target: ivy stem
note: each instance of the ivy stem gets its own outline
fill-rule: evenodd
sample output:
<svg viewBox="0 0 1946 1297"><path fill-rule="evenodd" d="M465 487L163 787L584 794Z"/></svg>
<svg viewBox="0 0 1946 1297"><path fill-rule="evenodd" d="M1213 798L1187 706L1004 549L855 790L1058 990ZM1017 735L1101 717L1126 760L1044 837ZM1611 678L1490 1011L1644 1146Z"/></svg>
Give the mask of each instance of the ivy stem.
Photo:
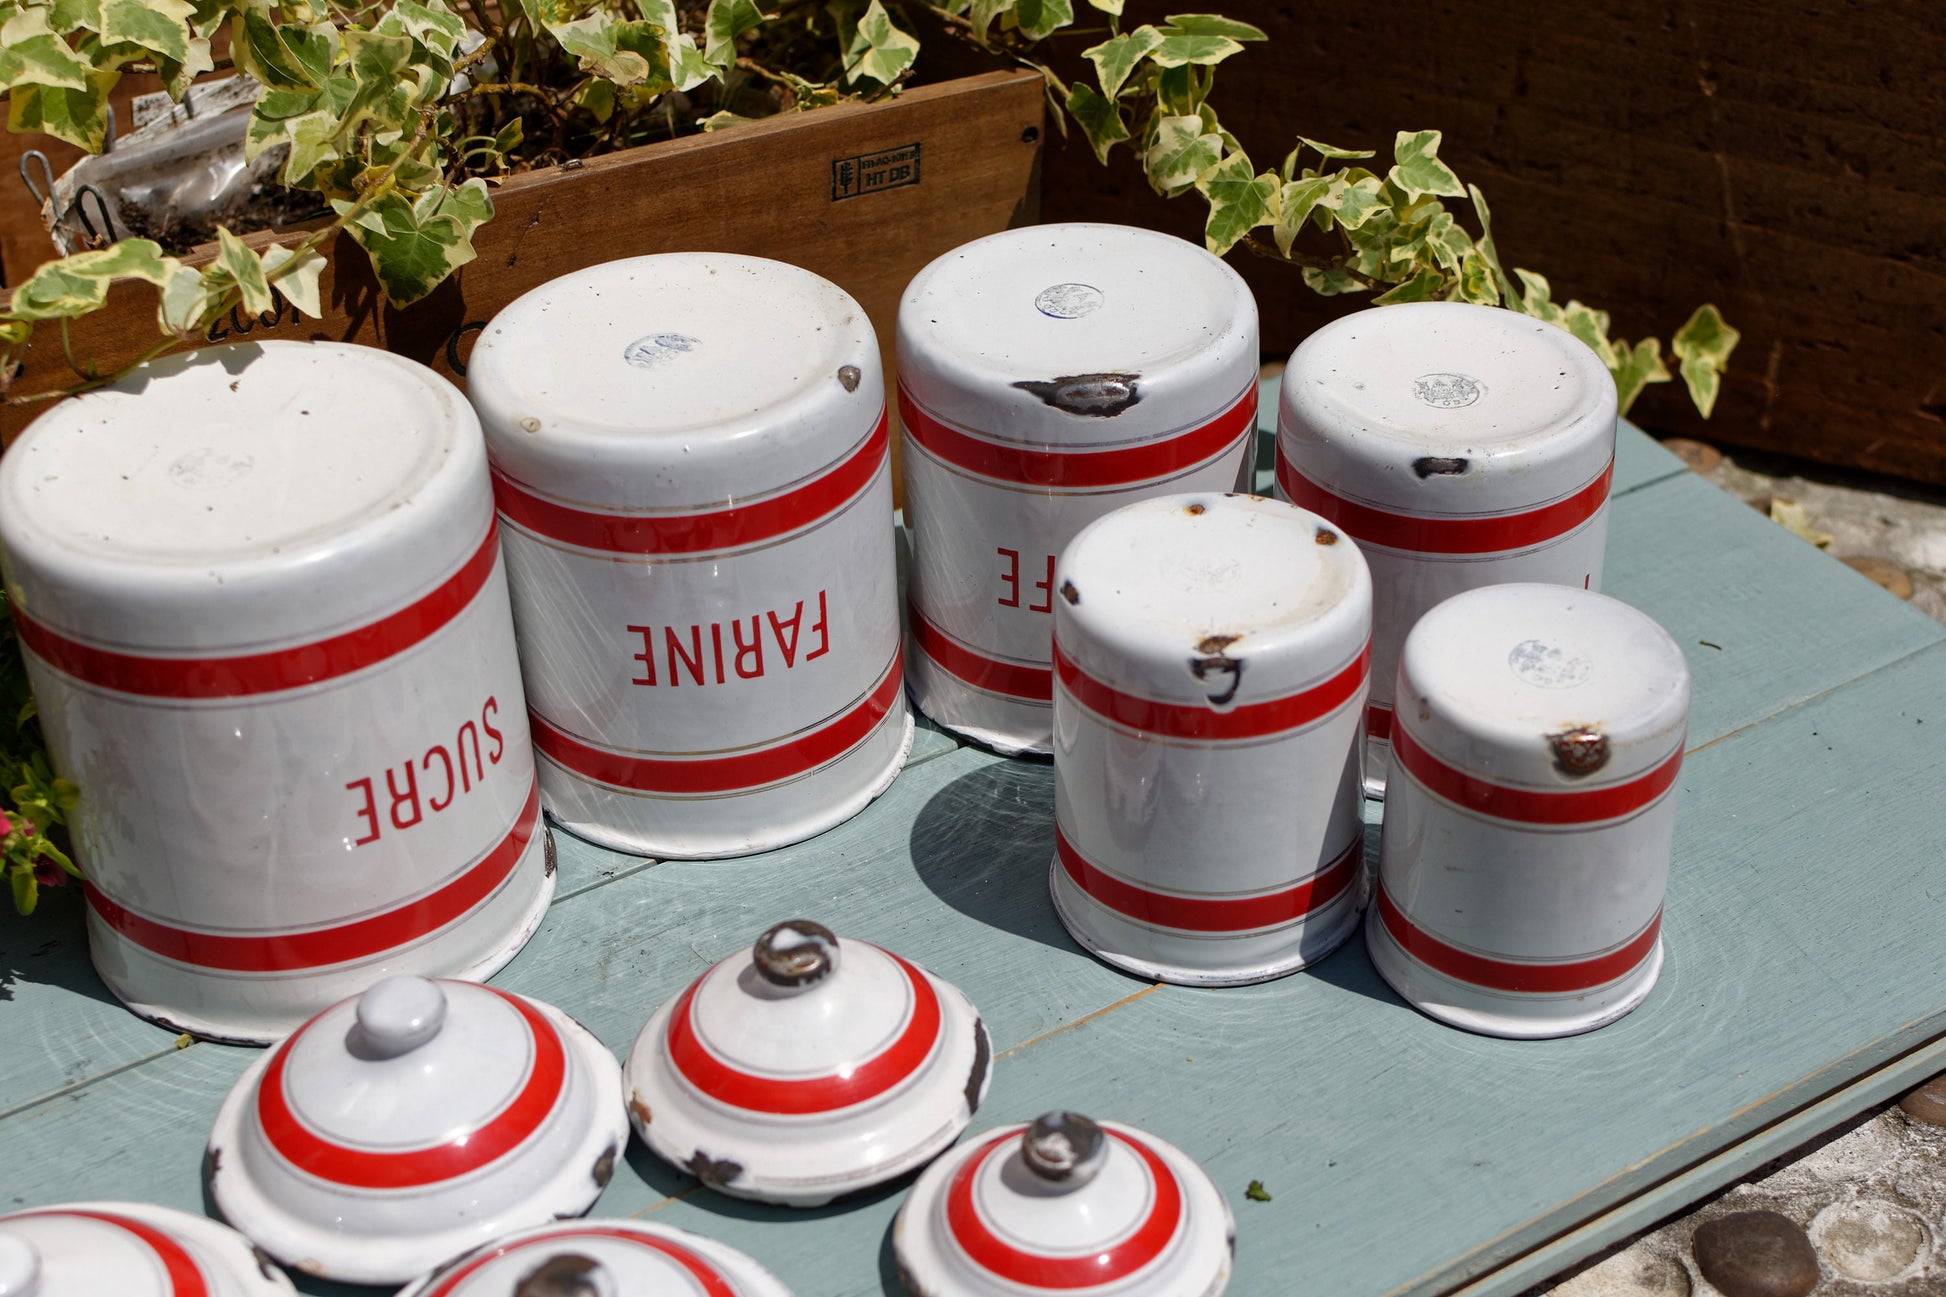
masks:
<svg viewBox="0 0 1946 1297"><path fill-rule="evenodd" d="M1383 283L1351 267L1336 259L1293 251L1287 255L1270 242L1253 232L1240 241L1239 245L1258 256L1300 267L1342 273L1367 288L1384 287Z"/></svg>

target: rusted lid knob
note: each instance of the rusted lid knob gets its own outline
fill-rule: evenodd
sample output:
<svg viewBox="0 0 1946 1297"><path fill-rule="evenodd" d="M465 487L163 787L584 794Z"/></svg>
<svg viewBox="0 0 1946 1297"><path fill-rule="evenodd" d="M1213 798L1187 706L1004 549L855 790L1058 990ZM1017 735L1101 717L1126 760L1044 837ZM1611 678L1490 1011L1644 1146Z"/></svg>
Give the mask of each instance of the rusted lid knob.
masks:
<svg viewBox="0 0 1946 1297"><path fill-rule="evenodd" d="M839 959L839 940L828 928L809 920L795 919L774 925L758 938L753 948L753 958L756 969L766 981L783 988L804 988L819 982L836 970Z"/></svg>
<svg viewBox="0 0 1946 1297"><path fill-rule="evenodd" d="M380 1058L397 1057L427 1043L439 1033L447 1013L446 993L432 980L411 976L396 976L377 983L360 996L355 1009L358 1030L364 1047Z"/></svg>
<svg viewBox="0 0 1946 1297"><path fill-rule="evenodd" d="M592 1257L576 1253L562 1253L551 1256L522 1278L515 1288L513 1297L620 1297L620 1289L611 1272Z"/></svg>
<svg viewBox="0 0 1946 1297"><path fill-rule="evenodd" d="M1093 1179L1105 1162L1109 1141L1100 1126L1087 1117L1071 1112L1058 1111L1041 1115L1022 1135L1022 1156L1028 1168L1040 1178L1067 1188L1079 1187Z"/></svg>
<svg viewBox="0 0 1946 1297"><path fill-rule="evenodd" d="M30 1297L40 1291L41 1259L31 1242L17 1234L0 1231L0 1297Z"/></svg>

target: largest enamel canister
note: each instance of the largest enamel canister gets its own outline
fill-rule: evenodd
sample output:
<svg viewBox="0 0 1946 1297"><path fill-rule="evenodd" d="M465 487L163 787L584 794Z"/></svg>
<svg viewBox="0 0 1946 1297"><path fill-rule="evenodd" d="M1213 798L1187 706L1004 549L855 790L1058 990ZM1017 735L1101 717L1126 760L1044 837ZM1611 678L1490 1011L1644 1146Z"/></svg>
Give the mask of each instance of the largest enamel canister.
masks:
<svg viewBox="0 0 1946 1297"><path fill-rule="evenodd" d="M1055 557L1081 528L1121 505L1180 490L1241 490L1252 468L1258 359L1257 307L1241 276L1197 245L1155 232L1111 225L1073 224L1023 228L979 239L933 262L912 281L900 306L898 348L906 520L912 540L909 682L914 699L932 720L1007 754L1051 751L1053 618Z"/></svg>
<svg viewBox="0 0 1946 1297"><path fill-rule="evenodd" d="M484 449L473 411L451 385L409 360L354 345L273 342L212 348L146 365L125 381L53 407L0 460L0 552L42 724L57 767L81 787L73 834L86 879L91 956L108 987L139 1014L212 1038L266 1042L387 973L485 977L510 959L537 925L553 890Z"/></svg>
<svg viewBox="0 0 1946 1297"><path fill-rule="evenodd" d="M1382 797L1389 763L1395 677L1402 643L1422 613L1463 590L1512 582L1541 582L1600 590L1618 412L1614 382L1591 348L1555 325L1503 309L1456 302L1432 302L1373 308L1333 321L1300 344L1283 373L1275 474L1280 495L1330 520L1357 541L1370 566L1374 600L1370 701L1367 705L1366 789Z"/></svg>
<svg viewBox="0 0 1946 1297"><path fill-rule="evenodd" d="M511 303L486 327L469 360L469 388L489 443L547 812L574 833L615 849L663 857L713 857L765 850L805 838L849 818L889 785L909 750L913 725L903 697L887 422L878 345L866 313L848 294L808 270L739 254L657 255L602 264L552 281Z"/></svg>

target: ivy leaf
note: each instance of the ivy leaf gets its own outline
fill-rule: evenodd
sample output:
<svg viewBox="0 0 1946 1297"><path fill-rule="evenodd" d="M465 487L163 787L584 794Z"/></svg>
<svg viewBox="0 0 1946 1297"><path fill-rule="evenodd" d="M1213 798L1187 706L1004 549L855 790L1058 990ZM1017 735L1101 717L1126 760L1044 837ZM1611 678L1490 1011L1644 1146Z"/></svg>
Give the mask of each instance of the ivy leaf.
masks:
<svg viewBox="0 0 1946 1297"><path fill-rule="evenodd" d="M1595 310L1578 301L1571 301L1561 312L1560 325L1595 352L1606 367L1613 371L1621 361L1615 346L1607 337L1610 321L1607 313Z"/></svg>
<svg viewBox="0 0 1946 1297"><path fill-rule="evenodd" d="M89 71L86 88L16 84L9 93L8 130L17 133L44 133L72 144L89 153L99 153L106 144L107 98L122 74L117 71Z"/></svg>
<svg viewBox="0 0 1946 1297"><path fill-rule="evenodd" d="M1366 224L1374 214L1386 210L1382 183L1376 176L1360 171L1336 172L1329 176L1326 191L1317 200L1315 208L1335 216L1337 223L1348 231L1356 231Z"/></svg>
<svg viewBox="0 0 1946 1297"><path fill-rule="evenodd" d="M1189 35L1214 35L1237 41L1262 41L1267 39L1267 33L1255 26L1215 14L1183 14L1168 16L1165 20L1166 27L1174 33Z"/></svg>
<svg viewBox="0 0 1946 1297"><path fill-rule="evenodd" d="M1243 46L1232 38L1220 35L1188 34L1171 34L1164 31L1162 39L1149 56L1157 65L1166 68L1184 67L1191 64L1214 65L1243 50Z"/></svg>
<svg viewBox="0 0 1946 1297"><path fill-rule="evenodd" d="M187 55L181 60L157 57L158 72L167 92L175 102L181 102L196 77L214 69L210 40L203 37L192 37L187 44Z"/></svg>
<svg viewBox="0 0 1946 1297"><path fill-rule="evenodd" d="M102 25L102 0L55 0L45 11L45 22L54 31L68 33L80 29L99 33ZM11 40L11 35L4 38Z"/></svg>
<svg viewBox="0 0 1946 1297"><path fill-rule="evenodd" d="M1401 192L1413 198L1428 194L1463 198L1468 193L1454 172L1437 158L1437 152L1443 134L1435 129L1416 132L1398 132L1395 144L1395 164L1386 177Z"/></svg>
<svg viewBox="0 0 1946 1297"><path fill-rule="evenodd" d="M101 250L85 252L42 264L12 295L10 311L16 319L37 320L77 317L98 308L105 302L110 284L121 279L137 279L159 286L167 282L181 263L164 255L160 246L150 239L127 239Z"/></svg>
<svg viewBox="0 0 1946 1297"><path fill-rule="evenodd" d="M656 45L656 32L651 24L638 20L623 22L602 13L555 26L549 29L565 51L577 59L579 71L625 86L644 83L662 60L660 48L653 64L648 56L628 46L641 44L644 37ZM630 32L629 27L638 27L640 31Z"/></svg>
<svg viewBox="0 0 1946 1297"><path fill-rule="evenodd" d="M1199 116L1163 117L1157 124L1154 140L1143 153L1142 162L1151 184L1160 193L1173 197L1194 184L1198 176L1222 159L1223 147L1220 137L1204 132L1204 120Z"/></svg>
<svg viewBox="0 0 1946 1297"><path fill-rule="evenodd" d="M1119 108L1115 103L1084 84L1078 83L1072 87L1065 106L1067 111L1081 127L1099 161L1105 165L1109 151L1115 143L1128 140L1129 136Z"/></svg>
<svg viewBox="0 0 1946 1297"><path fill-rule="evenodd" d="M1460 300L1475 304L1498 306L1501 301L1500 291L1485 257L1477 245L1462 254L1457 274L1456 290Z"/></svg>
<svg viewBox="0 0 1946 1297"><path fill-rule="evenodd" d="M1444 275L1436 268L1424 267L1412 278L1396 285L1374 299L1374 305L1382 305L1433 300L1444 283Z"/></svg>
<svg viewBox="0 0 1946 1297"><path fill-rule="evenodd" d="M186 22L194 13L193 6L181 0L109 0L101 8L100 38L104 44L131 43L179 63L188 60L191 35Z"/></svg>
<svg viewBox="0 0 1946 1297"><path fill-rule="evenodd" d="M312 33L295 24L273 24L265 11L250 7L232 17L230 29L232 56L238 68L270 89L319 89L328 76L333 62L332 37L324 33ZM371 33L354 31L345 33L369 37Z"/></svg>
<svg viewBox="0 0 1946 1297"><path fill-rule="evenodd" d="M1638 342L1632 349L1623 344L1619 347L1616 359L1609 367L1617 389L1618 413L1625 414L1647 384L1668 382L1672 377L1661 356L1659 339L1651 337Z"/></svg>
<svg viewBox="0 0 1946 1297"><path fill-rule="evenodd" d="M247 313L260 314L272 311L275 305L266 277L264 261L226 227L217 228L219 251L214 264L222 269L241 293L241 304Z"/></svg>
<svg viewBox="0 0 1946 1297"><path fill-rule="evenodd" d="M1523 292L1518 298L1509 301L1518 301L1519 309L1524 313L1551 323L1559 323L1562 316L1562 309L1551 301L1551 287L1548 280L1539 273L1516 267L1515 274L1521 281Z"/></svg>
<svg viewBox="0 0 1946 1297"><path fill-rule="evenodd" d="M865 79L888 85L914 63L919 47L919 40L895 25L880 0L872 0L860 20L845 53L846 70L843 78L850 84Z"/></svg>
<svg viewBox="0 0 1946 1297"><path fill-rule="evenodd" d="M429 0L425 3L417 3L413 0L394 0L392 7L375 29L387 31L396 30L416 40L439 59L451 60L465 36L465 23L441 0Z"/></svg>
<svg viewBox="0 0 1946 1297"><path fill-rule="evenodd" d="M1484 196L1477 186L1468 185L1468 193L1481 226L1481 235L1475 246L1489 272L1498 296L1491 304L1513 304L1516 296L1512 283L1502 267L1491 229L1491 215Z"/></svg>
<svg viewBox="0 0 1946 1297"><path fill-rule="evenodd" d="M1128 78L1144 57L1159 46L1164 38L1162 33L1152 26L1144 25L1131 32L1120 35L1084 51L1082 55L1094 64L1102 94L1111 100L1117 98Z"/></svg>
<svg viewBox="0 0 1946 1297"><path fill-rule="evenodd" d="M1118 17L1124 12L1124 0L1088 0L1089 4L1097 10Z"/></svg>
<svg viewBox="0 0 1946 1297"><path fill-rule="evenodd" d="M1726 323L1713 302L1698 307L1672 338L1672 350L1679 360L1682 376L1697 409L1704 418L1709 418L1720 389L1720 377L1741 337L1740 332Z"/></svg>
<svg viewBox="0 0 1946 1297"><path fill-rule="evenodd" d="M201 269L179 266L163 286L157 313L160 331L175 337L188 339L205 331L208 319L227 294L230 277L212 265Z"/></svg>
<svg viewBox="0 0 1946 1297"><path fill-rule="evenodd" d="M33 8L17 11L0 26L0 87L34 86L84 91L88 89L92 65L76 53L49 25L46 9Z"/></svg>
<svg viewBox="0 0 1946 1297"><path fill-rule="evenodd" d="M286 298L300 313L313 318L322 318L320 278L328 260L314 248L297 251L273 243L263 253L262 266L272 287Z"/></svg>
<svg viewBox="0 0 1946 1297"><path fill-rule="evenodd" d="M1032 40L1041 40L1074 20L1071 0L1016 0L1015 15L1021 33Z"/></svg>
<svg viewBox="0 0 1946 1297"><path fill-rule="evenodd" d="M769 19L753 0L711 0L706 14L704 26L705 36L704 57L716 67L726 70L735 64L737 40L745 34L756 29Z"/></svg>
<svg viewBox="0 0 1946 1297"><path fill-rule="evenodd" d="M1297 136L1300 148L1308 148L1320 154L1322 158L1337 159L1363 159L1375 156L1375 150L1364 150L1346 149L1312 140L1306 137Z"/></svg>
<svg viewBox="0 0 1946 1297"><path fill-rule="evenodd" d="M475 258L471 238L478 225L492 215L491 201L484 180L476 177L454 190L427 192L415 203L396 191L379 196L348 228L367 253L387 298L393 305L404 306L423 298L455 271ZM342 213L349 211L351 204L338 200L332 205Z"/></svg>
<svg viewBox="0 0 1946 1297"><path fill-rule="evenodd" d="M343 135L368 118L395 129L403 123L403 106L394 101L402 86L411 84L410 68L414 51L414 42L409 36L354 29L345 31L343 38L346 60L355 83L354 93L339 114L338 132Z"/></svg>
<svg viewBox="0 0 1946 1297"><path fill-rule="evenodd" d="M694 37L687 33L679 33L669 48L669 79L676 90L688 91L718 76L719 70L697 46Z"/></svg>
<svg viewBox="0 0 1946 1297"><path fill-rule="evenodd" d="M1278 215L1273 234L1279 250L1284 256L1289 257L1295 240L1307 218L1331 185L1330 177L1311 176L1285 184L1282 189L1278 209Z"/></svg>
<svg viewBox="0 0 1946 1297"><path fill-rule="evenodd" d="M987 45L991 24L1004 15L1013 11L1017 0L972 0L969 10L969 17L976 40L983 46Z"/></svg>
<svg viewBox="0 0 1946 1297"><path fill-rule="evenodd" d="M1206 248L1220 257L1257 227L1275 222L1280 187L1275 173L1254 174L1249 156L1236 151L1203 173L1194 183L1209 201L1210 210L1205 229Z"/></svg>
<svg viewBox="0 0 1946 1297"><path fill-rule="evenodd" d="M1331 296L1354 292L1364 291L1366 286L1343 270L1306 267L1301 272L1303 280L1311 290L1321 296Z"/></svg>

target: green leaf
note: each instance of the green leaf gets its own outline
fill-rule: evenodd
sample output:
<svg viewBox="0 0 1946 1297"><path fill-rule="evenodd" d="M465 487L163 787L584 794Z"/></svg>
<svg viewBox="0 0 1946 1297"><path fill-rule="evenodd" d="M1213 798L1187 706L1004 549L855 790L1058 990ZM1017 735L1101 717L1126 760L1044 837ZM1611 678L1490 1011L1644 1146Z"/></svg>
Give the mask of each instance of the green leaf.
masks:
<svg viewBox="0 0 1946 1297"><path fill-rule="evenodd" d="M73 50L48 24L46 10L35 8L18 11L0 25L0 88L30 86L87 91L93 66Z"/></svg>
<svg viewBox="0 0 1946 1297"><path fill-rule="evenodd" d="M1605 366L1612 370L1618 365L1620 359L1615 346L1607 337L1610 321L1608 314L1589 307L1577 300L1567 304L1558 323L1597 354Z"/></svg>
<svg viewBox="0 0 1946 1297"><path fill-rule="evenodd" d="M1210 168L1196 179L1196 186L1208 199L1210 210L1205 229L1206 248L1216 255L1223 255L1256 228L1275 222L1280 183L1274 173L1255 174L1248 156L1238 151Z"/></svg>
<svg viewBox="0 0 1946 1297"><path fill-rule="evenodd" d="M987 43L992 22L1013 11L1017 0L972 0L968 14L976 40L983 46Z"/></svg>
<svg viewBox="0 0 1946 1297"><path fill-rule="evenodd" d="M283 133L289 144L289 153L281 169L280 178L285 185L301 186L319 166L344 156L338 145L339 125L337 118L327 112L316 111L282 123Z"/></svg>
<svg viewBox="0 0 1946 1297"><path fill-rule="evenodd" d="M1130 139L1118 105L1084 84L1078 82L1072 88L1065 104L1067 112L1081 127L1099 161L1105 165L1112 145Z"/></svg>
<svg viewBox="0 0 1946 1297"><path fill-rule="evenodd" d="M186 58L179 60L157 58L158 72L164 82L166 92L177 102L181 102L195 78L201 74L213 70L214 66L210 40L203 37L194 37L188 42Z"/></svg>
<svg viewBox="0 0 1946 1297"><path fill-rule="evenodd" d="M403 307L426 296L452 273L475 257L471 239L476 226L491 215L491 201L484 181L476 177L454 191L427 193L414 204L395 191L376 198L360 219L347 227L368 254L388 302ZM342 214L351 204L333 202Z"/></svg>
<svg viewBox="0 0 1946 1297"><path fill-rule="evenodd" d="M596 14L578 20L553 26L549 30L565 51L577 59L579 70L622 86L644 83L666 61L659 50L654 60L628 47L630 34L625 29L629 24L604 14ZM643 21L641 34L656 40L656 30Z"/></svg>
<svg viewBox="0 0 1946 1297"><path fill-rule="evenodd" d="M1320 154L1322 158L1341 159L1363 159L1375 156L1375 150L1364 150L1346 149L1312 140L1306 137L1297 136L1300 148L1308 148Z"/></svg>
<svg viewBox="0 0 1946 1297"><path fill-rule="evenodd" d="M205 332L210 316L226 296L230 283L228 274L213 265L201 269L179 266L163 287L158 308L158 326L165 334L186 339L198 338Z"/></svg>
<svg viewBox="0 0 1946 1297"><path fill-rule="evenodd" d="M742 36L756 29L769 19L753 0L711 0L706 14L704 26L705 34L704 56L714 65L726 70L735 64L736 42Z"/></svg>
<svg viewBox="0 0 1946 1297"><path fill-rule="evenodd" d="M1313 292L1321 296L1331 296L1366 290L1366 286L1349 274L1341 270L1304 267L1301 273L1304 282Z"/></svg>
<svg viewBox="0 0 1946 1297"><path fill-rule="evenodd" d="M1678 358L1683 379L1697 410L1705 418L1709 418L1720 389L1720 377L1741 337L1740 332L1726 323L1713 302L1698 307L1672 338L1672 351Z"/></svg>
<svg viewBox="0 0 1946 1297"><path fill-rule="evenodd" d="M1155 27L1146 25L1083 51L1083 57L1094 63L1102 94L1111 99L1116 99L1128 78L1145 56L1159 46L1164 36Z"/></svg>
<svg viewBox="0 0 1946 1297"><path fill-rule="evenodd" d="M1412 278L1396 285L1374 299L1374 305L1388 305L1397 303L1426 301L1433 300L1446 281L1444 276L1437 268L1427 267L1422 269Z"/></svg>
<svg viewBox="0 0 1946 1297"><path fill-rule="evenodd" d="M31 866L19 867L9 865L8 869L13 902L18 914L24 916L33 914L37 904L38 885Z"/></svg>
<svg viewBox="0 0 1946 1297"><path fill-rule="evenodd" d="M265 274L265 265L258 255L225 227L218 226L219 251L215 263L224 270L241 293L243 307L248 314L260 314L272 311L275 305Z"/></svg>
<svg viewBox="0 0 1946 1297"><path fill-rule="evenodd" d="M1267 40L1267 33L1252 25L1215 14L1182 14L1167 16L1165 25L1174 32L1189 35L1213 35L1246 42Z"/></svg>
<svg viewBox="0 0 1946 1297"><path fill-rule="evenodd" d="M1467 189L1481 227L1481 234L1476 246L1499 297L1493 304L1513 304L1517 298L1512 284L1502 266L1491 229L1491 215L1483 194L1478 187L1469 184Z"/></svg>
<svg viewBox="0 0 1946 1297"><path fill-rule="evenodd" d="M1414 198L1427 194L1464 198L1467 192L1456 175L1436 155L1443 135L1438 130L1398 132L1395 144L1395 164L1388 174L1388 180L1403 193Z"/></svg>
<svg viewBox="0 0 1946 1297"><path fill-rule="evenodd" d="M33 320L77 317L99 308L105 301L110 284L120 279L136 279L160 286L169 280L179 263L164 255L159 245L148 239L127 239L101 250L80 253L41 265L12 295L10 313L18 319Z"/></svg>
<svg viewBox="0 0 1946 1297"><path fill-rule="evenodd" d="M1118 17L1124 12L1124 0L1088 0L1089 4L1097 10Z"/></svg>
<svg viewBox="0 0 1946 1297"><path fill-rule="evenodd" d="M91 153L99 153L106 143L107 97L121 76L118 71L89 72L85 90L61 86L15 85L9 93L8 130L17 133L43 133L65 141Z"/></svg>
<svg viewBox="0 0 1946 1297"><path fill-rule="evenodd" d="M880 0L873 0L860 19L845 52L846 71L843 78L850 84L865 79L888 85L914 63L919 47L919 40L896 26Z"/></svg>
<svg viewBox="0 0 1946 1297"><path fill-rule="evenodd" d="M440 59L451 59L465 37L465 23L441 0L426 0L425 4L411 0L395 0L385 21L395 24L405 34L417 40Z"/></svg>
<svg viewBox="0 0 1946 1297"><path fill-rule="evenodd" d="M328 260L314 248L300 252L273 243L263 254L262 263L266 276L275 290L283 295L301 313L316 319L322 317L320 278Z"/></svg>
<svg viewBox="0 0 1946 1297"><path fill-rule="evenodd" d="M1016 0L1015 17L1022 34L1035 41L1044 39L1055 31L1070 24L1073 20L1072 0Z"/></svg>
<svg viewBox="0 0 1946 1297"><path fill-rule="evenodd" d="M1551 287L1547 279L1539 273L1516 267L1515 274L1521 281L1524 290L1519 297L1509 301L1518 303L1518 309L1524 313L1551 323L1560 323L1562 316L1562 309L1551 301Z"/></svg>
<svg viewBox="0 0 1946 1297"><path fill-rule="evenodd" d="M1173 68L1191 65L1214 65L1243 50L1243 46L1232 38L1220 35L1178 34L1173 35L1165 32L1162 39L1149 56L1159 67Z"/></svg>
<svg viewBox="0 0 1946 1297"><path fill-rule="evenodd" d="M671 83L677 90L688 91L720 75L720 71L697 46L692 35L681 32L669 47L668 75Z"/></svg>
<svg viewBox="0 0 1946 1297"><path fill-rule="evenodd" d="M187 23L195 10L183 0L109 0L101 8L100 38L105 44L133 43L166 58L181 62L189 59L189 42L192 36Z"/></svg>
<svg viewBox="0 0 1946 1297"><path fill-rule="evenodd" d="M1460 300L1475 304L1497 306L1501 304L1501 293L1485 257L1477 246L1462 254L1457 276L1456 291Z"/></svg>
<svg viewBox="0 0 1946 1297"><path fill-rule="evenodd" d="M1618 413L1625 414L1647 384L1669 382L1671 375L1661 356L1659 339L1644 338L1631 349L1624 344L1618 348L1616 358L1609 366L1617 391Z"/></svg>
<svg viewBox="0 0 1946 1297"><path fill-rule="evenodd" d="M1326 191L1316 200L1316 209L1330 213L1343 228L1353 232L1368 222L1374 214L1388 209L1383 194L1383 182L1373 175L1359 171L1346 171L1330 174Z"/></svg>
<svg viewBox="0 0 1946 1297"><path fill-rule="evenodd" d="M1280 252L1286 257L1290 256L1295 239L1318 202L1329 189L1332 183L1329 177L1311 176L1285 184L1282 189L1278 209L1278 216L1273 234Z"/></svg>
<svg viewBox="0 0 1946 1297"><path fill-rule="evenodd" d="M238 68L270 89L319 89L328 75L332 60L331 37L323 33L312 33L295 24L273 24L265 11L249 7L232 18L230 27L232 56ZM354 30L346 33L369 37L373 34Z"/></svg>
<svg viewBox="0 0 1946 1297"><path fill-rule="evenodd" d="M53 31L65 33L81 30L100 32L102 24L102 0L55 0L46 10L46 22Z"/></svg>
<svg viewBox="0 0 1946 1297"><path fill-rule="evenodd" d="M1220 161L1223 155L1222 141L1217 135L1205 133L1203 119L1199 116L1162 117L1157 124L1153 141L1143 153L1142 162L1151 184L1159 193L1172 196L1192 186L1200 175Z"/></svg>

